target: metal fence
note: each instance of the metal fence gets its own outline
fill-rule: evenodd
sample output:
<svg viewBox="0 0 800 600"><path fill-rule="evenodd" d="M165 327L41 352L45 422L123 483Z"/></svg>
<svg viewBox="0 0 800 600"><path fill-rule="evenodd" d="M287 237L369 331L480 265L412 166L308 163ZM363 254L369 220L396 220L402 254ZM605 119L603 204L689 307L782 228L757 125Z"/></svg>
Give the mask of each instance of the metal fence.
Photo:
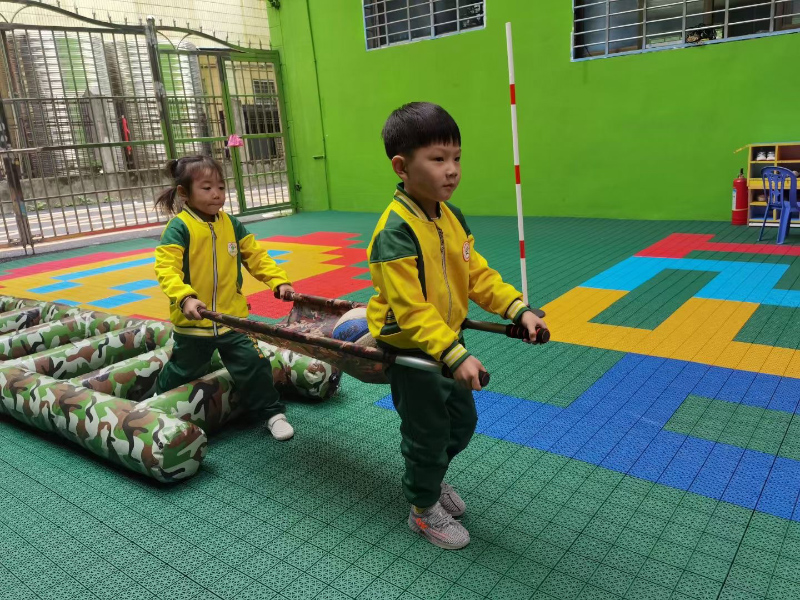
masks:
<svg viewBox="0 0 800 600"><path fill-rule="evenodd" d="M211 155L222 163L228 184L227 211L236 214L292 208L292 175L285 131L278 56L276 52L235 47L203 33L174 27L157 27L152 19L137 25L117 25L71 15L84 23L79 27L45 27L0 21L0 152L4 165L0 189L0 246L26 245L68 236L146 226L166 220L153 209L153 200L169 182L162 169L167 158L196 154ZM243 147L227 147L229 135L236 134L245 141ZM200 40L214 47L196 47Z"/></svg>

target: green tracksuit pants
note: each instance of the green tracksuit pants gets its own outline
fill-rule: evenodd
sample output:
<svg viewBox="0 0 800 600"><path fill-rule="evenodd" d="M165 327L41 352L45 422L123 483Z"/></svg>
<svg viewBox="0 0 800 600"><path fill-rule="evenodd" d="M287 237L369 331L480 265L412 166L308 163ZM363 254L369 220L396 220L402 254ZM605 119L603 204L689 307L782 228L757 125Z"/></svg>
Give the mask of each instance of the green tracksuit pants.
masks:
<svg viewBox="0 0 800 600"><path fill-rule="evenodd" d="M437 374L395 365L388 370L394 405L401 419L401 451L405 460L405 471L402 481L403 492L410 503L421 508L426 508L436 503L440 496L440 487L450 463L455 456L467 447L477 425L477 412L472 392L461 387L453 380Z"/></svg>
<svg viewBox="0 0 800 600"><path fill-rule="evenodd" d="M225 367L231 376L243 407L250 412L266 419L286 411L273 384L272 367L270 361L261 353L255 341L241 333L230 331L216 337L189 336L173 333L174 344L171 358L159 375L157 382L157 392L161 393L178 387L203 376L208 373L211 360L214 350L218 350Z"/></svg>

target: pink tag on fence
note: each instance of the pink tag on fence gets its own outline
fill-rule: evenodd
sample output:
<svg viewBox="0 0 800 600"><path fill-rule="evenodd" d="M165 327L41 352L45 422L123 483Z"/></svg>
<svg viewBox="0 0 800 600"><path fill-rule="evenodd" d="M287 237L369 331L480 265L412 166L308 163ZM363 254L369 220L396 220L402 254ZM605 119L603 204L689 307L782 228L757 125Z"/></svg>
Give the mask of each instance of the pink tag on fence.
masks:
<svg viewBox="0 0 800 600"><path fill-rule="evenodd" d="M228 147L243 147L244 143L242 139L236 134L231 134L228 139L228 144L227 142Z"/></svg>

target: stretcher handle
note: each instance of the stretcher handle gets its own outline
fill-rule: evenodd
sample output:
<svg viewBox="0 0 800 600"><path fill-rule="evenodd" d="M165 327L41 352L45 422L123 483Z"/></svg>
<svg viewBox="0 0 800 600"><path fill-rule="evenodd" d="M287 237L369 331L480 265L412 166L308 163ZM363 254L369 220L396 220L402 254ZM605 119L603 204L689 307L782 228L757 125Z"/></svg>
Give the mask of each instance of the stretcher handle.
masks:
<svg viewBox="0 0 800 600"><path fill-rule="evenodd" d="M399 365L435 373L441 373L445 378L454 379L453 374L447 366L434 361L416 357L399 354L395 356L394 362ZM479 374L479 381L482 388L489 384L491 377L489 373L482 370Z"/></svg>
<svg viewBox="0 0 800 600"><path fill-rule="evenodd" d="M527 329L521 325L507 324L501 324L483 321L477 321L466 319L462 325L462 329L470 329L499 334L504 335L510 338L531 341ZM538 345L547 343L550 339L550 330L546 328L537 328L536 333L536 339L531 342ZM544 316L543 311L535 311L540 316Z"/></svg>

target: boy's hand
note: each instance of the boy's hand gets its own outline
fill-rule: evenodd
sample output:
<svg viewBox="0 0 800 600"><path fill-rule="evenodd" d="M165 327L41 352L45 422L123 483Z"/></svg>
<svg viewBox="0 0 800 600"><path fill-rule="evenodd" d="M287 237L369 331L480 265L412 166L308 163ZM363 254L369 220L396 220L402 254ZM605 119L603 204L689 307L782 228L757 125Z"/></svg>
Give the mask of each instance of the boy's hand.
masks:
<svg viewBox="0 0 800 600"><path fill-rule="evenodd" d="M547 329L546 323L532 312L530 311L524 313L520 319L520 324L528 330L528 338L524 341L527 343L535 343L537 335L536 336L537 329Z"/></svg>
<svg viewBox="0 0 800 600"><path fill-rule="evenodd" d="M291 293L296 292L291 284L284 284L279 286L275 291L275 297L279 299L284 300L287 293Z"/></svg>
<svg viewBox="0 0 800 600"><path fill-rule="evenodd" d="M457 383L468 390L481 391L482 387L479 380L479 373L486 370L477 358L470 356L460 364L453 374L453 376Z"/></svg>
<svg viewBox="0 0 800 600"><path fill-rule="evenodd" d="M182 305L182 312L187 319L198 321L202 319L197 309L207 309L206 305L201 301L195 298L187 298Z"/></svg>

